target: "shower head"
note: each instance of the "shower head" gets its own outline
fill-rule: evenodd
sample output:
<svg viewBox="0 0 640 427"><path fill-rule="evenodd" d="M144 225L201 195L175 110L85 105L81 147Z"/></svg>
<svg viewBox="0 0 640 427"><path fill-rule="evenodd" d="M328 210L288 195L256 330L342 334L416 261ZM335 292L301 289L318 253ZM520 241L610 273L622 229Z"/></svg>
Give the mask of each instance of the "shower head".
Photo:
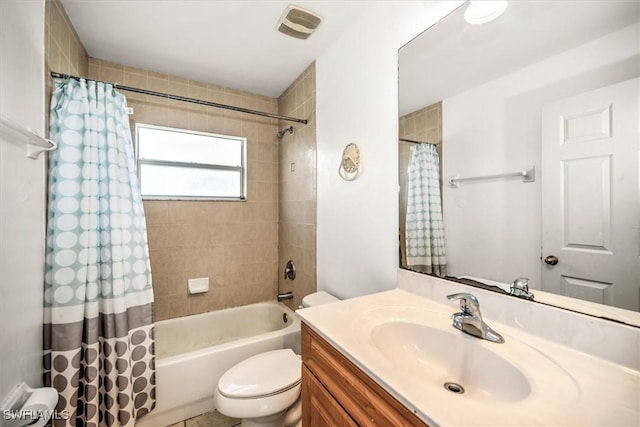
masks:
<svg viewBox="0 0 640 427"><path fill-rule="evenodd" d="M294 129L292 125L291 127L284 129L276 133L278 134L276 135L278 140L281 140L286 133L288 132L291 134L293 134Z"/></svg>

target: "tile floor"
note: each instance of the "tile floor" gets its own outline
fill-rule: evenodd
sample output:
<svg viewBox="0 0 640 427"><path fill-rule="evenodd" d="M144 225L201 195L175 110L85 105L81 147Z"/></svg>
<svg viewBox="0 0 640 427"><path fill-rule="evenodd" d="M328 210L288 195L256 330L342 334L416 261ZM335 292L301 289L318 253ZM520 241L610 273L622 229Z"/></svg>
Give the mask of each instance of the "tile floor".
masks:
<svg viewBox="0 0 640 427"><path fill-rule="evenodd" d="M219 413L216 411L212 411L168 426L169 427L231 427L239 424L241 420L228 417Z"/></svg>

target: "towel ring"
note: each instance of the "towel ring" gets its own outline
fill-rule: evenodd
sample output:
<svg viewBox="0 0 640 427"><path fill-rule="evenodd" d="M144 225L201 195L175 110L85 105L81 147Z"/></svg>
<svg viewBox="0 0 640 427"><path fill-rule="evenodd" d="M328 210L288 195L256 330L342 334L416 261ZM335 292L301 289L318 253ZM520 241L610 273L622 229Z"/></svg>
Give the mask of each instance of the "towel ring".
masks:
<svg viewBox="0 0 640 427"><path fill-rule="evenodd" d="M338 171L341 178L347 181L353 181L360 176L362 169L360 162L361 160L359 147L354 143L350 143L343 149L342 158Z"/></svg>

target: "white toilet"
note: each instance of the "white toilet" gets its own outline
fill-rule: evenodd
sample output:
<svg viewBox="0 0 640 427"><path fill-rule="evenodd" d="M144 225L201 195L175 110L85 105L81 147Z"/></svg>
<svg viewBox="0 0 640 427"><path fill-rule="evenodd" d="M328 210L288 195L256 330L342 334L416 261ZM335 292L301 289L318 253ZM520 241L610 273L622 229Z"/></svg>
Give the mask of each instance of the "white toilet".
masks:
<svg viewBox="0 0 640 427"><path fill-rule="evenodd" d="M290 349L280 349L255 355L237 364L224 373L220 379L214 395L215 406L218 412L231 417L242 419L242 427L287 427L300 425L301 413L300 391L301 385L301 358ZM338 299L322 291L305 296L302 301L303 307L310 307L338 301Z"/></svg>

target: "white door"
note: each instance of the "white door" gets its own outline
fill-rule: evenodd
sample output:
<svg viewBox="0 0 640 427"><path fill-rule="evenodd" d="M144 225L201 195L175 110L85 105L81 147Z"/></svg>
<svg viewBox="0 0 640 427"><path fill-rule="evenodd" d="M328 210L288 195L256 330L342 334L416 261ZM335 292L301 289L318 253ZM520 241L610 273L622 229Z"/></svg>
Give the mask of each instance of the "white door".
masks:
<svg viewBox="0 0 640 427"><path fill-rule="evenodd" d="M545 105L542 111L542 260L542 290L554 293L633 310L640 310L640 240L639 236L640 202L638 166L640 149L640 118L639 111L640 79L634 79Z"/></svg>

